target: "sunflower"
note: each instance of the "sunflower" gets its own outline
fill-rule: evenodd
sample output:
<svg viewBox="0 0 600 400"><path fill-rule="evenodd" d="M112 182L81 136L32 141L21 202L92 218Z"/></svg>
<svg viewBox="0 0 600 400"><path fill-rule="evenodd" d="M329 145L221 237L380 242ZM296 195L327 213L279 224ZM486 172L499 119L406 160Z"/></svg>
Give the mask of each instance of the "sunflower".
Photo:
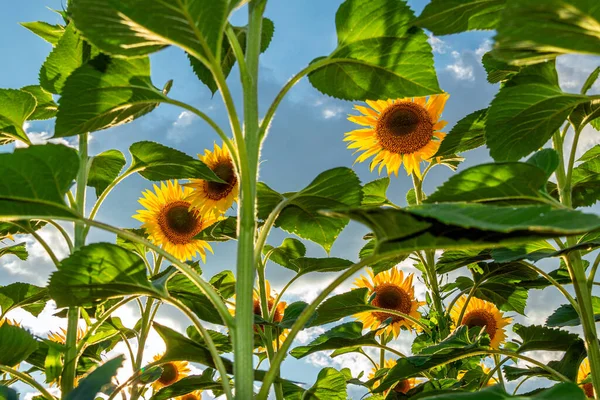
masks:
<svg viewBox="0 0 600 400"><path fill-rule="evenodd" d="M580 383L588 377L591 372L589 360L587 357L580 365L577 377L577 381L580 385L582 389L585 393L586 397L593 399L594 397L594 390L592 382Z"/></svg>
<svg viewBox="0 0 600 400"><path fill-rule="evenodd" d="M214 151L206 150L204 156L198 155L199 159L205 163L216 175L226 183L213 182L200 179L192 179L189 184L184 185L194 190L187 199L202 213L213 213L217 215L221 215L232 206L233 202L237 200L239 189L238 181L230 155L225 145L221 148L216 144L214 144Z"/></svg>
<svg viewBox="0 0 600 400"><path fill-rule="evenodd" d="M369 296L373 298L371 305L378 307L397 311L408 315L418 320L422 316L417 310L425 302L419 302L415 297L414 292L413 279L414 275L410 274L405 278L403 272L396 268L382 272L375 276L371 268L368 270L369 278L362 276L356 279L355 284L358 288L369 288ZM408 329L415 328L415 324L411 321L399 316L385 312L375 311L368 311L354 315L362 322L365 329L378 329L387 319L392 321L380 334L384 333L389 334L393 332L394 337L398 337L401 326Z"/></svg>
<svg viewBox="0 0 600 400"><path fill-rule="evenodd" d="M202 400L202 392L201 390L197 390L190 393L184 395L177 398L179 400Z"/></svg>
<svg viewBox="0 0 600 400"><path fill-rule="evenodd" d="M357 158L357 162L363 162L374 155L370 167L372 172L379 164L379 174L386 167L389 176L393 173L397 176L400 167L403 163L408 175L414 172L421 179L420 162L430 160L436 153L446 134L438 131L446 125L447 121L441 121L440 117L449 95L444 93L439 95L432 95L427 99L423 97L371 101L367 100L367 104L372 107L354 106L362 115L350 115L348 119L352 122L367 127L346 133L344 141L351 142L347 147L363 153Z"/></svg>
<svg viewBox="0 0 600 400"><path fill-rule="evenodd" d="M484 327L491 340L490 346L497 349L506 340L506 335L504 327L508 325L512 322L512 318L505 318L504 315L493 303L473 297L470 300L466 308L462 321L458 321L462 310L465 305L467 297L463 295L457 301L450 313L455 325L465 325L469 327Z"/></svg>
<svg viewBox="0 0 600 400"><path fill-rule="evenodd" d="M49 340L56 343L62 344L66 344L66 340L67 332L64 328L60 328L60 332L50 332L48 335L48 340ZM87 329L84 329L78 326L77 331L77 342L81 341L87 332Z"/></svg>
<svg viewBox="0 0 600 400"><path fill-rule="evenodd" d="M189 375L190 371L187 361L172 361L160 365L163 370L161 375L152 385L155 391L157 391L164 387L171 385L176 382ZM154 361L158 361L164 356L159 354L154 356Z"/></svg>
<svg viewBox="0 0 600 400"><path fill-rule="evenodd" d="M21 327L20 323L14 320L9 319L5 318L1 318L3 319L0 319L0 326L1 326L5 323L12 326Z"/></svg>
<svg viewBox="0 0 600 400"><path fill-rule="evenodd" d="M272 292L269 281L265 282L268 301L268 309L270 313L273 313L273 322L278 323L282 321L287 304L288 303L280 301L275 306L275 301L277 296L275 292ZM260 292L255 289L253 296L253 311L255 315L262 316L262 311L260 299ZM274 346L277 350L286 338L288 334L288 330L282 330L278 338L273 341ZM262 347L258 351L265 351ZM255 326L255 330L263 328L256 327Z"/></svg>
<svg viewBox="0 0 600 400"><path fill-rule="evenodd" d="M393 389L396 393L400 393L405 394L411 389L417 385L417 379L413 378L409 378L401 381L394 386ZM384 362L384 368L390 369L396 365L398 361L391 359L389 359ZM368 376L369 380L374 378L376 373L380 368L378 364L377 366L373 368ZM380 385L381 379L373 383L373 389L377 388ZM388 397L387 396L389 390L384 392L384 396Z"/></svg>
<svg viewBox="0 0 600 400"><path fill-rule="evenodd" d="M482 370L483 371L483 375L486 376L491 370L492 369L488 367L482 362L480 362L479 366ZM498 383L495 377L491 377L486 384L486 386L492 386ZM468 371L460 371L458 374L457 379L460 380L463 378Z"/></svg>
<svg viewBox="0 0 600 400"><path fill-rule="evenodd" d="M176 180L172 182L167 180L166 184L162 182L160 188L154 184L154 193L149 190L145 191L139 202L146 209L138 210L138 214L133 217L144 223L142 227L146 230L152 242L157 245L162 245L163 249L182 261L190 260L199 253L204 262L207 250L212 252L212 248L207 242L193 238L202 231L217 221L221 218L211 214L203 214L191 207L191 203L187 199L193 189L182 187Z"/></svg>

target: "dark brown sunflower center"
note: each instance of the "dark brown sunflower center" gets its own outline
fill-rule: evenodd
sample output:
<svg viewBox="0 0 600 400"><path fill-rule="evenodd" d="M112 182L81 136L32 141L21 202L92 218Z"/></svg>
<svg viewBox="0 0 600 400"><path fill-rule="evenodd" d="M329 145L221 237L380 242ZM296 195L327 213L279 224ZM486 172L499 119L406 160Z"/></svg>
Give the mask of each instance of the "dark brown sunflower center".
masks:
<svg viewBox="0 0 600 400"><path fill-rule="evenodd" d="M192 393L189 393L180 397L180 400L200 400L200 399L196 394Z"/></svg>
<svg viewBox="0 0 600 400"><path fill-rule="evenodd" d="M233 189L237 182L237 178L231 161L227 160L221 162L212 168L213 172L221 179L227 183L223 183L208 181L206 181L205 191L206 191L208 197L213 200L219 200L226 197Z"/></svg>
<svg viewBox="0 0 600 400"><path fill-rule="evenodd" d="M496 321L491 313L485 310L475 310L466 314L463 319L462 324L471 327L486 327L486 331L492 340L495 336L497 327Z"/></svg>
<svg viewBox="0 0 600 400"><path fill-rule="evenodd" d="M401 312L405 314L409 314L412 307L412 301L410 295L402 288L394 284L385 283L375 287L374 291L376 295L372 302L374 306ZM384 312L374 312L373 314L375 318L382 322L392 317L392 322L397 322L402 320L405 318Z"/></svg>
<svg viewBox="0 0 600 400"><path fill-rule="evenodd" d="M162 374L158 380L162 385L167 386L172 384L176 382L179 376L179 373L176 365L172 363L167 363L162 366L163 370Z"/></svg>
<svg viewBox="0 0 600 400"><path fill-rule="evenodd" d="M177 201L164 206L158 217L158 224L162 231L169 241L175 244L185 244L190 243L195 235L202 231L202 219L198 212L190 209L190 203L183 201Z"/></svg>
<svg viewBox="0 0 600 400"><path fill-rule="evenodd" d="M381 146L390 152L400 154L411 154L421 149L431 141L433 133L433 123L428 112L424 107L412 102L400 102L387 107L381 114L377 122L375 129L377 137Z"/></svg>
<svg viewBox="0 0 600 400"><path fill-rule="evenodd" d="M581 387L585 394L587 398L593 399L594 397L594 391L593 384L590 382L581 385Z"/></svg>
<svg viewBox="0 0 600 400"><path fill-rule="evenodd" d="M398 393L406 394L410 389L410 384L409 380L404 380L402 381L401 381L395 386L393 390Z"/></svg>
<svg viewBox="0 0 600 400"><path fill-rule="evenodd" d="M253 306L254 314L260 316L262 315L262 311L260 302L258 299L254 299ZM275 309L274 318L273 317L274 322L281 322L281 321L283 317L278 309ZM270 313L273 309L274 305L274 300L275 299L271 298L268 301L268 307Z"/></svg>

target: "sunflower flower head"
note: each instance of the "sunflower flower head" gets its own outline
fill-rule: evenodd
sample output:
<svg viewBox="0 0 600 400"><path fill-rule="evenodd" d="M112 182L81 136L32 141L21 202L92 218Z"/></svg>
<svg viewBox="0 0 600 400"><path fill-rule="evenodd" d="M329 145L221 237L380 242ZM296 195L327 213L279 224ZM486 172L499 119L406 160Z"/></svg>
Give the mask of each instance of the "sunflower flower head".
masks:
<svg viewBox="0 0 600 400"><path fill-rule="evenodd" d="M63 328L60 328L60 331L56 332L50 332L48 335L48 340L52 341L53 342L65 345L66 343L67 330ZM78 342L82 340L86 334L88 329L84 329L80 327L78 327L77 332L77 340Z"/></svg>
<svg viewBox="0 0 600 400"><path fill-rule="evenodd" d="M425 302L420 302L415 298L413 282L414 275L411 274L405 277L403 272L395 267L390 270L385 271L375 276L371 268L368 271L368 277L362 276L355 281L355 285L359 288L367 287L369 291L368 295L372 300L371 304L374 306L403 313L418 320L422 316L417 310ZM377 329L387 321L392 321L385 328L380 331L380 334L388 334L393 333L394 337L398 337L401 326L409 330L416 327L413 322L403 317L393 314L380 311L366 311L354 316L362 322L365 329Z"/></svg>
<svg viewBox="0 0 600 400"><path fill-rule="evenodd" d="M194 391L178 397L177 400L202 400L202 392L201 390L197 390L195 391Z"/></svg>
<svg viewBox="0 0 600 400"><path fill-rule="evenodd" d="M479 362L479 366L482 370L484 375L488 375L491 370L490 368L486 366L483 362ZM492 386L498 383L496 379L497 378L492 377L486 382L486 386ZM457 376L457 380L462 380L465 375L466 375L467 371L460 371Z"/></svg>
<svg viewBox="0 0 600 400"><path fill-rule="evenodd" d="M465 325L469 327L484 327L491 340L490 347L497 349L506 339L505 327L512 322L512 318L507 318L493 303L473 297L469 301L465 309L465 304L467 300L467 296L462 295L456 302L450 313L453 321L456 326ZM464 307L465 311L461 321L458 320Z"/></svg>
<svg viewBox="0 0 600 400"><path fill-rule="evenodd" d="M411 379L406 379L399 382L392 388L390 389L397 393L406 394L408 391L416 386L418 382L415 378L409 378ZM390 369L394 367L397 363L396 360L389 359L384 362L383 368ZM369 380L374 378L377 372L380 368L378 364L377 366L372 369L368 376ZM373 389L377 388L380 385L381 379L376 381L373 385ZM389 390L386 390L383 395L387 397Z"/></svg>
<svg viewBox="0 0 600 400"><path fill-rule="evenodd" d="M194 239L196 235L222 218L212 214L202 214L199 210L195 209L187 199L193 190L182 186L176 181L161 182L160 187L154 184L154 192L147 190L139 201L144 208L133 216L144 224L141 226L145 229L153 243L161 246L168 252L180 260L190 260L199 253L204 262L207 250L212 252L211 246L205 241Z"/></svg>
<svg viewBox="0 0 600 400"><path fill-rule="evenodd" d="M273 314L273 322L278 323L282 321L287 304L288 303L280 301L276 305L275 302L277 299L277 294L271 290L270 281L266 281L265 283L267 295L268 307L269 312ZM255 315L262 316L262 307L260 299L260 292L255 289L253 296L253 311ZM288 335L288 330L283 330L280 334L278 338L275 339L273 343L275 348L279 348ZM256 327L255 326L255 330L263 328ZM259 352L263 350L263 348L259 348Z"/></svg>
<svg viewBox="0 0 600 400"><path fill-rule="evenodd" d="M3 319L0 319L0 326L1 326L5 323L9 325L19 327L21 326L20 323L14 320L9 319L5 318L1 318Z"/></svg>
<svg viewBox="0 0 600 400"><path fill-rule="evenodd" d="M579 366L577 378L577 382L585 393L586 397L593 399L594 397L594 390L592 382L582 383L590 374L591 372L589 360L587 357Z"/></svg>
<svg viewBox="0 0 600 400"><path fill-rule="evenodd" d="M189 365L187 361L172 361L160 365L163 370L161 375L152 385L155 391L157 391L164 387L169 386L183 378L188 376L190 372ZM160 360L164 355L159 354L154 356L154 361Z"/></svg>
<svg viewBox="0 0 600 400"><path fill-rule="evenodd" d="M420 161L429 161L436 153L446 133L438 131L446 125L446 121L440 121L441 114L449 95L444 93L439 95L432 95L427 99L423 97L371 101L367 101L368 107L358 106L354 108L363 115L350 115L348 119L352 122L367 127L346 133L344 141L350 142L348 148L361 152L356 161L361 163L373 156L370 167L372 172L378 166L380 174L385 166L389 176L393 173L397 176L403 163L408 175L414 173L421 179Z"/></svg>
<svg viewBox="0 0 600 400"><path fill-rule="evenodd" d="M205 163L224 183L215 182L198 179L192 179L189 183L185 185L193 190L188 197L188 201L202 213L213 213L217 215L221 215L227 211L237 199L239 190L239 186L238 181L231 157L226 147L220 147L214 143L214 151L206 150L204 156L198 155L199 159Z"/></svg>

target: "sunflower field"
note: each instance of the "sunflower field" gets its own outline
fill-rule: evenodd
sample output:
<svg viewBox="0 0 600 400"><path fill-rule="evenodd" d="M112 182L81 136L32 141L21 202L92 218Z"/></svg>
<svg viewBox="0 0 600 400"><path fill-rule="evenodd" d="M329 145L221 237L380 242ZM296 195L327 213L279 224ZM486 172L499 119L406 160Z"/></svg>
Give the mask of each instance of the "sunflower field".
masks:
<svg viewBox="0 0 600 400"><path fill-rule="evenodd" d="M181 399L335 400L356 399L505 400L600 399L599 291L600 217L595 205L600 198L600 40L600 0L431 0L414 11L415 2L403 0L338 0L335 16L335 45L275 88L259 76L261 57L278 34L303 35L325 43L306 26L277 25L267 16L269 8L292 1L260 0L65 0L52 21L21 22L49 51L39 69L39 81L23 87L0 88L0 261L17 271L35 245L53 265L45 286L22 282L2 271L0 291L0 400ZM337 150L314 141L303 162L281 171L293 191L280 191L261 174L265 144L289 134L276 120L290 116L291 133L293 110L279 111L298 83L326 98L339 99L349 130L328 132L340 150L352 155L353 165L334 165L305 181L294 174ZM441 87L432 47L451 35L472 35L470 31L490 31L490 44L479 56L495 97L469 113ZM181 150L149 139L140 123L159 107L174 109L203 123L211 146L199 146L196 137L178 138ZM571 55L588 55L597 65L582 84L565 91L557 65ZM155 57L170 51L184 56L182 65L194 82L161 79L172 71L156 71ZM527 302L543 303L540 293L548 288L560 305L536 323ZM176 88L194 84L212 93L209 107L175 95ZM46 121L53 137L35 141L27 129L33 121ZM137 179L146 186L129 205L114 193L130 191ZM450 106L463 111L455 124L448 125L443 112ZM138 207L130 221L109 217L126 207ZM209 268L221 251L230 254L233 263ZM299 361L314 360L314 374L297 372ZM330 255L337 238L352 233L350 242ZM465 163L478 147L489 161ZM43 330L48 312L60 328ZM110 145L130 141L127 155ZM274 93L267 105L258 97L265 89ZM175 315L184 325L165 323L164 315ZM367 166L370 179L359 179L356 170ZM94 153L95 143L105 143L109 150ZM358 359L371 369L355 372ZM284 159L293 146L278 146ZM291 295L313 290L310 299ZM226 118L216 118L213 109L221 110ZM410 189L391 196L405 183Z"/></svg>

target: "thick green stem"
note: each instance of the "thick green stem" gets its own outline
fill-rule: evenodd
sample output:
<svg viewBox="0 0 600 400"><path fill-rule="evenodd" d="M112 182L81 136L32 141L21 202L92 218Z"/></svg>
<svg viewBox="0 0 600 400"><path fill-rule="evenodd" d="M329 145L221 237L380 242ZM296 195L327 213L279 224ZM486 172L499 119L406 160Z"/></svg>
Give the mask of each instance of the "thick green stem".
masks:
<svg viewBox="0 0 600 400"><path fill-rule="evenodd" d="M242 141L236 139L239 150L241 183L238 247L236 277L236 304L235 329L233 333L233 339L235 363L234 369L236 386L236 399L248 399L253 397L253 381L254 377L253 356L254 339L253 328L253 290L255 273L254 254L254 247L256 231L256 186L258 174L258 164L260 149L258 110L258 71L262 23L262 16L266 2L262 0L255 0L248 4L249 16L246 53L247 84L244 89L244 121L245 135Z"/></svg>
<svg viewBox="0 0 600 400"><path fill-rule="evenodd" d="M68 316L66 340L65 347L64 365L61 380L61 395L64 400L72 390L75 382L78 359L77 346L77 340L78 324L80 313L79 307L70 307L68 311ZM77 176L75 202L78 215L85 216L85 206L87 182L89 166L88 153L88 134L79 134L79 171ZM76 222L74 229L74 250L76 251L85 245L85 224L81 222Z"/></svg>
<svg viewBox="0 0 600 400"><path fill-rule="evenodd" d="M138 346L137 351L134 362L135 370L139 370L141 368L144 354L146 341L150 330L150 315L152 310L152 306L154 302L153 298L148 297L142 314L140 331L138 341ZM132 391L131 398L133 400L137 400L141 395L141 388L134 386Z"/></svg>
<svg viewBox="0 0 600 400"><path fill-rule="evenodd" d="M0 365L0 371L9 374L27 384L33 388L39 391L44 398L48 400L55 400L55 397L52 395L41 385L30 376L22 372L16 370L7 366Z"/></svg>
<svg viewBox="0 0 600 400"><path fill-rule="evenodd" d="M563 257L570 275L579 308L579 315L581 320L588 357L590 364L591 375L596 399L600 397L600 348L597 335L592 302L592 295L585 272L580 251L573 251ZM553 140L554 147L559 155L559 165L556 174L561 203L570 208L572 207L572 170L574 166L575 154L581 129L577 129L574 136L568 164L565 171L563 147L564 143L564 136L554 135ZM565 239L567 247L574 246L577 242L576 237L570 236ZM563 132L566 133L567 127Z"/></svg>

